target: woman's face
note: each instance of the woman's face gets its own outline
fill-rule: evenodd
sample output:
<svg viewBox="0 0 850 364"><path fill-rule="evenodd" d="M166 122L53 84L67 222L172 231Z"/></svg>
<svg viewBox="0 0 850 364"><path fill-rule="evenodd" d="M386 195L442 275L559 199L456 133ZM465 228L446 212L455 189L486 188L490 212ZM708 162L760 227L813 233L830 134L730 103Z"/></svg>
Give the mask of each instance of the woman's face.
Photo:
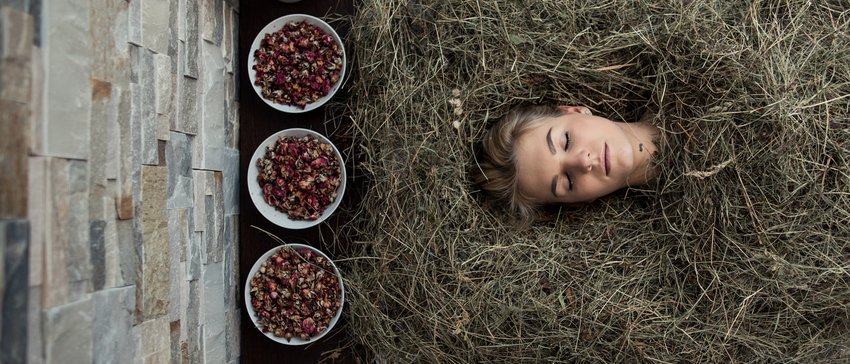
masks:
<svg viewBox="0 0 850 364"><path fill-rule="evenodd" d="M630 185L646 183L648 177L646 169L648 154L630 125L591 115L588 109L581 107L561 107L566 113L558 117L547 118L518 138L515 146L518 180L520 191L538 203L573 203L588 202Z"/></svg>

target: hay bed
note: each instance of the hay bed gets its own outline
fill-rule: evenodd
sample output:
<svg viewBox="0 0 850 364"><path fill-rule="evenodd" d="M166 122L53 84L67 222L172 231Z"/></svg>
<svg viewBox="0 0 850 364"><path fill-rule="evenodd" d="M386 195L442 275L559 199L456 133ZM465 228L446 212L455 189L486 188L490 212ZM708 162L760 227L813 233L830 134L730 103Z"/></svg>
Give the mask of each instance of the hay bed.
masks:
<svg viewBox="0 0 850 364"><path fill-rule="evenodd" d="M385 362L505 362L577 361L718 362L850 360L850 91L850 3L843 1L619 1L363 0L349 37L359 71L347 106L355 148L365 153L360 168L368 173L368 193L347 231L364 239L341 267L348 281L350 326L358 341ZM517 229L503 210L486 204L469 178L477 142L491 122L522 101L586 105L599 115L631 122L648 109L656 110L665 141L657 160L663 174L657 186L618 193L583 208L562 209L527 229Z"/></svg>

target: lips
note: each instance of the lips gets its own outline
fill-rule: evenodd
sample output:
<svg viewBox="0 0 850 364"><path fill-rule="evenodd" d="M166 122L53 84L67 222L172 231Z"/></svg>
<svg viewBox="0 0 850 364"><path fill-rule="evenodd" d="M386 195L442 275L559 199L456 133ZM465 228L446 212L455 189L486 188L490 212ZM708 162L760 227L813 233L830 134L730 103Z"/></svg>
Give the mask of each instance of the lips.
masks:
<svg viewBox="0 0 850 364"><path fill-rule="evenodd" d="M609 149L607 143L605 143L604 154L604 159L605 175L608 176L610 172L610 162Z"/></svg>

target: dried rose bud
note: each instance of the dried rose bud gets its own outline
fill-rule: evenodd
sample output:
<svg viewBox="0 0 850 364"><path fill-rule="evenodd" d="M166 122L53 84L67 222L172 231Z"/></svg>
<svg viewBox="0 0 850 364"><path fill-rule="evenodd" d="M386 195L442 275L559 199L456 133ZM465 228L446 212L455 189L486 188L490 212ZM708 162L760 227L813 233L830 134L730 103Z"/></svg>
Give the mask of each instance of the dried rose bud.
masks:
<svg viewBox="0 0 850 364"><path fill-rule="evenodd" d="M260 86L262 97L273 102L303 108L330 93L330 87L339 80L343 62L343 48L334 38L315 25L303 21L286 23L279 31L266 34L254 54L255 85Z"/></svg>
<svg viewBox="0 0 850 364"><path fill-rule="evenodd" d="M341 167L340 162L331 146L312 137L282 137L266 149L265 155L257 160L258 175L257 180L263 192L264 201L279 211L286 213L291 220L316 220L337 197L337 190L341 182ZM288 258L282 255L274 257L274 262L278 264ZM272 172L276 170L281 171L280 175Z"/></svg>
<svg viewBox="0 0 850 364"><path fill-rule="evenodd" d="M314 335L316 333L316 329L314 325L314 321L313 319L308 317L309 318L304 319L302 323L302 330L306 333L310 335Z"/></svg>
<svg viewBox="0 0 850 364"><path fill-rule="evenodd" d="M264 271L259 270L251 279L250 284L251 303L258 315L258 325L262 331L289 340L295 336L307 340L325 331L341 305L340 282L330 262L310 249L293 250L283 246L268 261L261 264L268 268ZM277 259L283 259L282 264L277 264Z"/></svg>

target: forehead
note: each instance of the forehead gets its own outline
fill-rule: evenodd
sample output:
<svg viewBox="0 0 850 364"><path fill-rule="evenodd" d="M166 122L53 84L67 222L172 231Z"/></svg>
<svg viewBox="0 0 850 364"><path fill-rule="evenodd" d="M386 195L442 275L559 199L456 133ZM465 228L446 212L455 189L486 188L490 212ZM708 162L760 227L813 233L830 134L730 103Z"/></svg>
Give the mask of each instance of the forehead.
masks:
<svg viewBox="0 0 850 364"><path fill-rule="evenodd" d="M515 164L518 186L521 193L536 200L545 200L549 193L549 185L551 178L556 173L551 170L551 163L547 163L552 157L547 140L547 134L552 127L553 118L549 120L544 120L520 135L517 139L515 149Z"/></svg>
<svg viewBox="0 0 850 364"><path fill-rule="evenodd" d="M515 144L517 168L522 168L519 163L523 156L530 151L537 151L538 149L542 149L548 153L548 146L546 143L547 135L556 123L557 119L553 118L541 118L518 135Z"/></svg>

